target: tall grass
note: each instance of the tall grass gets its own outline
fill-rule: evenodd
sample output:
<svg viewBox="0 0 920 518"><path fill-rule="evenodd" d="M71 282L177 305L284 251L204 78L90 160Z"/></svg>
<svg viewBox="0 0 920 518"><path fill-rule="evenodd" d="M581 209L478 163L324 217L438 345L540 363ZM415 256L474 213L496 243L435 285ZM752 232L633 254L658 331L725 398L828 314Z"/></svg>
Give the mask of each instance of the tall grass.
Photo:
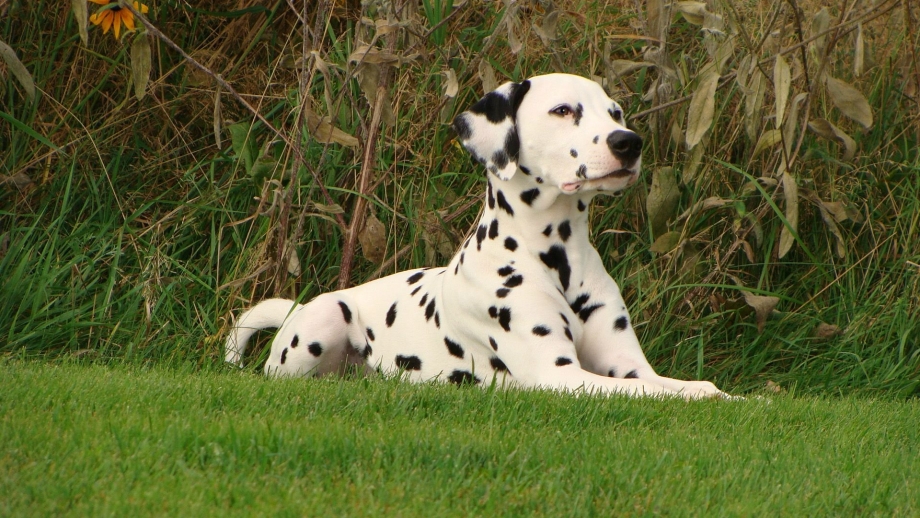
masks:
<svg viewBox="0 0 920 518"><path fill-rule="evenodd" d="M713 379L734 392L769 387L817 393L860 392L904 396L920 394L920 169L917 111L917 12L909 3L889 1L875 7L884 16L846 25L871 9L867 2L832 5L824 59L809 44L789 54L791 91L810 94L808 116L798 119L791 144L777 143L753 155L759 139L775 125L773 60L779 50L807 41L820 6L805 2L709 3L701 26L691 14L667 14L665 49L675 75L653 62L650 13L631 4L589 0L571 3L470 1L461 5L433 0L423 2L319 3L277 3L234 11L219 2L150 4L151 23L213 75L192 66L163 40L150 37L154 56L146 96L138 100L129 86L133 37L120 42L91 25L85 47L68 4L11 1L0 19L0 38L14 49L39 88L36 102L29 102L14 76L0 68L0 174L0 354L200 365L216 362L232 313L268 295L308 299L324 291L409 267L445 262L476 218L483 174L458 147L446 123L481 95L485 85L550 71L595 76L634 116L631 122L646 139L646 181L618 197L600 199L591 210L596 244L623 289L651 362L671 377ZM686 141L692 103L711 57L713 13L726 21L721 30L734 41L713 100L713 120L701 142L689 150ZM867 130L840 113L818 80L818 69L851 84L866 97L875 120ZM744 109L749 87L729 78L740 71L746 55L765 61L763 111L753 120ZM857 145L853 158L843 156L844 139L828 140L807 129L806 121L828 119ZM799 190L797 225L789 227L790 203L780 168L786 162ZM674 186L665 210L646 203L661 181ZM857 25L869 54L858 77L853 71ZM373 95L380 77L387 77L380 124L375 127ZM214 81L217 73L265 120L261 121ZM359 234L356 256L345 246L350 227ZM751 295L770 297L774 307L757 311ZM357 221L379 219L384 230L364 231ZM342 132L336 142L322 142L330 126ZM634 73L621 68L625 60L642 64ZM338 274L345 263L354 267L343 281ZM384 243L381 254L370 253L371 243ZM821 202L841 211L835 220ZM365 44L375 52L355 54Z"/></svg>

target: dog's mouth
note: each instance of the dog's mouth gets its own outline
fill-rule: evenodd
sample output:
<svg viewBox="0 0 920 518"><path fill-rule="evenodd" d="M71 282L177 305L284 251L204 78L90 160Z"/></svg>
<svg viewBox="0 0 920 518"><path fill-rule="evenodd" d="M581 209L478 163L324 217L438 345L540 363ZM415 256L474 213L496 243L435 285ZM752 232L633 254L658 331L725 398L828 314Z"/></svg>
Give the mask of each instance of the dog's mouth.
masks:
<svg viewBox="0 0 920 518"><path fill-rule="evenodd" d="M564 192L571 193L580 190L585 184L589 184L593 182L601 182L608 179L626 179L637 176L637 169L621 168L595 178L591 178L574 182L567 182L562 184L561 188Z"/></svg>

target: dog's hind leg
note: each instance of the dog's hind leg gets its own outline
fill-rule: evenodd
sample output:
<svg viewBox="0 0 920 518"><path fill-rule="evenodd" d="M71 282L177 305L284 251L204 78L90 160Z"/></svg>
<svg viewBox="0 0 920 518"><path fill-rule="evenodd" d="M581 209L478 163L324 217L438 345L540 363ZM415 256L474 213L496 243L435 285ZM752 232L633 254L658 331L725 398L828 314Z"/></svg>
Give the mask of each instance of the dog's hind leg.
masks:
<svg viewBox="0 0 920 518"><path fill-rule="evenodd" d="M292 313L277 334L272 343L270 354L265 366L265 374L273 376L288 376L321 375L329 372L342 371L343 363L349 360L353 342L359 345L361 353L366 349L363 335L359 332L360 326L352 324L358 319L358 315L352 313L346 292L335 292L321 295ZM352 330L359 336L349 337Z"/></svg>

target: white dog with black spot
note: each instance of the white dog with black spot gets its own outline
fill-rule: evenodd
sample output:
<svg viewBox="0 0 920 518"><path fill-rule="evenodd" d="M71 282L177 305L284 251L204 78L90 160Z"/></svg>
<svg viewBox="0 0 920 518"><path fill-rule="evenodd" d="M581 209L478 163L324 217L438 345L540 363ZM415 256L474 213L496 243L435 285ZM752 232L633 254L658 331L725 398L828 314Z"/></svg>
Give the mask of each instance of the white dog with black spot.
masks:
<svg viewBox="0 0 920 518"><path fill-rule="evenodd" d="M708 381L683 381L659 376L649 364L639 344L621 294L589 240L587 205L598 192L617 192L637 181L641 160L642 139L626 127L622 108L594 81L572 75L550 74L500 86L454 120L454 127L464 146L487 170L485 208L475 234L469 237L446 267L405 271L346 290L323 294L303 305L284 299L269 299L242 313L226 343L226 361L240 364L247 342L257 330L279 326L264 371L273 376L313 375L336 371L355 358L384 373L404 373L412 381L445 380L457 383L505 383L523 387L641 395L678 394L689 399L725 395Z"/></svg>

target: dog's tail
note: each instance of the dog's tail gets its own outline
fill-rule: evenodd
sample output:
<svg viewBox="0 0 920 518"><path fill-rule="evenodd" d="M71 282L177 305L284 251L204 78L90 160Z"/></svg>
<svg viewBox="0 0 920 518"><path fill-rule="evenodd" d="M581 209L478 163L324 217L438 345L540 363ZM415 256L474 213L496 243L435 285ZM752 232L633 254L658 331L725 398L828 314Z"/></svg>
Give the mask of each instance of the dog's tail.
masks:
<svg viewBox="0 0 920 518"><path fill-rule="evenodd" d="M240 316L225 343L225 361L242 367L242 356L246 349L247 343L254 333L264 329L281 327L288 315L298 306L295 301L287 299L268 299L247 310Z"/></svg>

